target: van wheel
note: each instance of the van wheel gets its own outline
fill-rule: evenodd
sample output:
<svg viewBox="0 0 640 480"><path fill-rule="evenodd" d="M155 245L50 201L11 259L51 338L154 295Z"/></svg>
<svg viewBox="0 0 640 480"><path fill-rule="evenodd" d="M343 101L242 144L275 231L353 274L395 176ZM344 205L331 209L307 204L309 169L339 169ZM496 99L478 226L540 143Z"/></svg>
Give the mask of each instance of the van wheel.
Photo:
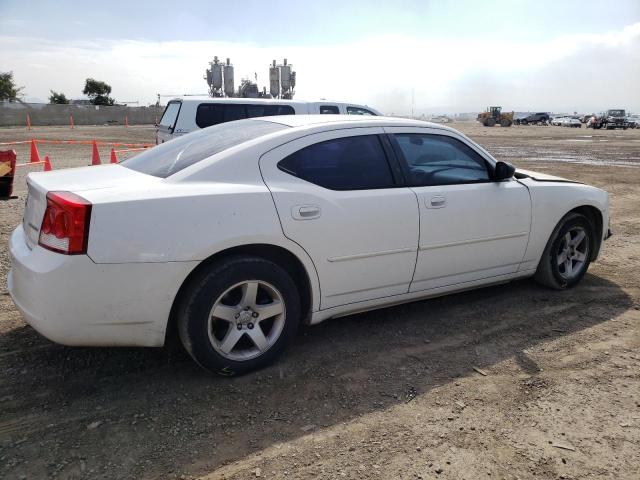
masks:
<svg viewBox="0 0 640 480"><path fill-rule="evenodd" d="M275 360L295 335L300 321L300 298L295 284L285 269L274 263L260 257L244 256L232 256L212 265L201 272L191 281L178 312L178 329L180 338L185 348L197 363L206 370L227 376L242 374L264 367Z"/></svg>
<svg viewBox="0 0 640 480"><path fill-rule="evenodd" d="M564 289L573 287L583 278L589 266L594 240L593 228L585 216L577 213L569 213L558 223L551 236L543 253L534 278L538 283L554 289Z"/></svg>

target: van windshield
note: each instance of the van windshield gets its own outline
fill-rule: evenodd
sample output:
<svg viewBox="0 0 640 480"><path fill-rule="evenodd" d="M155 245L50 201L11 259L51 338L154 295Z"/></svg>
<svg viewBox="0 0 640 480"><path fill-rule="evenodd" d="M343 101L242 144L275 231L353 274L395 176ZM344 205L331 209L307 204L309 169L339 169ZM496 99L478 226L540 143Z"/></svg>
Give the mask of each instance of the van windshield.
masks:
<svg viewBox="0 0 640 480"><path fill-rule="evenodd" d="M181 103L179 102L169 102L158 125L160 126L170 128L174 127L178 113L180 109Z"/></svg>
<svg viewBox="0 0 640 480"><path fill-rule="evenodd" d="M162 178L166 178L181 170L220 152L249 141L290 127L277 123L259 120L241 120L217 125L182 136L154 147L130 159L120 162L120 165L142 173Z"/></svg>

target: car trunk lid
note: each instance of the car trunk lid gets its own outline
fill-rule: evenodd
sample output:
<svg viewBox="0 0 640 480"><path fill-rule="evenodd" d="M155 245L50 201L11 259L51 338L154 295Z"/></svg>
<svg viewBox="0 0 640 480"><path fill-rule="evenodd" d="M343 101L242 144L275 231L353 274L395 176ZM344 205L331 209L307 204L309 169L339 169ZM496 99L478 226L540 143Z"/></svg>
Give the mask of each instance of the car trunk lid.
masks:
<svg viewBox="0 0 640 480"><path fill-rule="evenodd" d="M68 191L82 196L82 192L138 183L144 178L144 182L162 182L160 178L152 177L118 165L104 165L61 170L49 172L38 172L30 173L27 178L27 187L28 191L23 219L23 226L29 248L33 248L38 242L42 221L47 205L47 193L51 191Z"/></svg>

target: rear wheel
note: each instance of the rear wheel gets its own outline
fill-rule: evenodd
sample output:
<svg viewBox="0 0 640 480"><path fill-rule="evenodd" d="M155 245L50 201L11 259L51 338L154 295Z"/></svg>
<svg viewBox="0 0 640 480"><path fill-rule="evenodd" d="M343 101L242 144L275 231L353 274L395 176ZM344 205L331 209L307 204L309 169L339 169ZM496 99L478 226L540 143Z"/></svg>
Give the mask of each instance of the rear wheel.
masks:
<svg viewBox="0 0 640 480"><path fill-rule="evenodd" d="M500 123L501 127L510 127L512 123L511 121L507 119L502 119Z"/></svg>
<svg viewBox="0 0 640 480"><path fill-rule="evenodd" d="M486 118L484 125L488 127L494 127L496 124L496 120L493 118L488 118L487 120Z"/></svg>
<svg viewBox="0 0 640 480"><path fill-rule="evenodd" d="M594 248L594 235L592 226L586 217L577 213L570 213L559 222L551 236L544 251L535 276L536 282L554 289L562 289L574 287L582 278L589 267L592 249Z"/></svg>
<svg viewBox="0 0 640 480"><path fill-rule="evenodd" d="M178 313L178 329L181 340L185 348L198 364L207 370L227 376L246 373L265 366L275 360L295 335L300 321L300 298L295 284L285 269L270 261L258 257L236 256L228 258L205 269L191 281Z"/></svg>

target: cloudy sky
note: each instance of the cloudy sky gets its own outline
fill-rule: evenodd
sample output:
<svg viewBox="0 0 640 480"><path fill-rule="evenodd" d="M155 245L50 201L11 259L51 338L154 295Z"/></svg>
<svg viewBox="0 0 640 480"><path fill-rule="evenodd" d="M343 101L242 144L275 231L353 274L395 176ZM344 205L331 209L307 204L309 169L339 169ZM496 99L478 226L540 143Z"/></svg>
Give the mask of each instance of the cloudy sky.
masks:
<svg viewBox="0 0 640 480"><path fill-rule="evenodd" d="M416 113L477 111L495 103L510 110L593 111L617 107L640 111L640 0L598 1L581 0L481 1L376 1L330 1L299 2L271 0L233 2L205 1L113 1L99 3L64 1L0 0L0 71L12 70L27 100L46 100L51 89L80 99L85 77L93 77L110 83L116 100L154 103L157 95L206 93L207 87L202 75L213 56L230 57L235 67L236 82L257 72L259 86L267 85L268 63L286 57L297 72L297 98L347 100L368 104L388 113L409 114L413 105Z"/></svg>

